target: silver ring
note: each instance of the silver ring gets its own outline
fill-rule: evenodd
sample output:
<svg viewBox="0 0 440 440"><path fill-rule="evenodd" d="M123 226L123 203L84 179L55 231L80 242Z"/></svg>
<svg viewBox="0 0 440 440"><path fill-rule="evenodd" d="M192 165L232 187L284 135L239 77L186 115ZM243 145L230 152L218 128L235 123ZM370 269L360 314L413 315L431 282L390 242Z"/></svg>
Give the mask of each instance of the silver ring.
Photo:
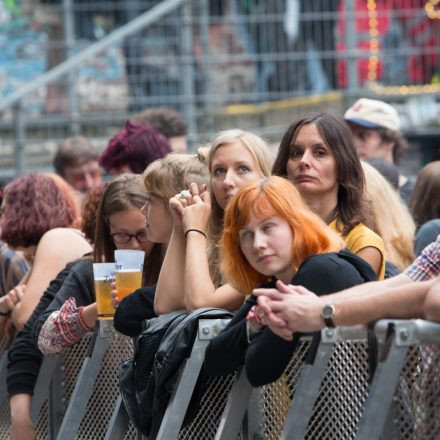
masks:
<svg viewBox="0 0 440 440"><path fill-rule="evenodd" d="M180 195L179 193L179 198L182 199L186 199L186 191L181 191Z"/></svg>

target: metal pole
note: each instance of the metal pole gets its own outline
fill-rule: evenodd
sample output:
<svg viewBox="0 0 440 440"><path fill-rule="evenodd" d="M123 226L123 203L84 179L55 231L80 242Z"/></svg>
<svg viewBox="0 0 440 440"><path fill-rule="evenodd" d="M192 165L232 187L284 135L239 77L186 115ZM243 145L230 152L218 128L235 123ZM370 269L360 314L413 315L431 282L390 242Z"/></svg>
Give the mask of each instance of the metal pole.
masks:
<svg viewBox="0 0 440 440"><path fill-rule="evenodd" d="M200 127L203 132L212 132L214 125L212 107L212 95L210 79L211 79L212 63L212 59L210 55L209 38L210 17L209 14L209 5L208 0L199 0L200 26L200 34L201 50L202 54L201 58L202 64L202 79L203 83L202 92L204 97L203 101L204 105L204 116L203 121L201 121Z"/></svg>
<svg viewBox="0 0 440 440"><path fill-rule="evenodd" d="M358 73L356 53L357 44L356 21L355 0L346 0L346 33L347 61L347 66L348 88L350 93L353 94L359 86L358 81Z"/></svg>
<svg viewBox="0 0 440 440"><path fill-rule="evenodd" d="M78 102L76 91L76 80L73 72L69 72L67 76L68 112L69 110L70 134L73 136L80 134ZM73 51L75 43L74 17L73 10L73 4L72 0L63 0L64 37L66 48L67 59L73 56Z"/></svg>
<svg viewBox="0 0 440 440"><path fill-rule="evenodd" d="M20 176L24 174L26 166L25 163L25 146L24 142L25 136L25 124L22 112L22 104L19 100L13 107L13 120L14 142L15 175Z"/></svg>
<svg viewBox="0 0 440 440"><path fill-rule="evenodd" d="M190 150L193 147L195 138L198 132L197 127L197 121L195 100L194 73L193 41L192 20L192 10L190 2L186 2L182 8L182 41L183 65L183 93L184 97L183 102L184 107L183 112L188 123L189 131L188 139Z"/></svg>

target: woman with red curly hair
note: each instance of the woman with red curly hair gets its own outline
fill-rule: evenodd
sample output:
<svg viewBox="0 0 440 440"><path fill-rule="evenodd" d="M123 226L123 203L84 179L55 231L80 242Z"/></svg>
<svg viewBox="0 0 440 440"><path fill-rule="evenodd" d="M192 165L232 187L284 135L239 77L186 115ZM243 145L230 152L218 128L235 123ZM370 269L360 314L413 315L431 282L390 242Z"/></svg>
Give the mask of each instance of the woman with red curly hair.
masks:
<svg viewBox="0 0 440 440"><path fill-rule="evenodd" d="M288 294L290 284L304 286L321 295L331 293L358 284L375 279L375 273L363 259L344 249L343 241L337 233L332 230L304 203L295 187L285 179L273 176L248 185L240 190L226 208L222 246L222 270L229 283L238 291L250 294L256 287L276 288ZM209 375L225 375L244 364L250 383L256 387L278 379L289 362L295 347L298 335L291 341L286 341L264 326L264 315L257 305L256 297L251 295L221 334L212 341L206 352L205 365Z"/></svg>
<svg viewBox="0 0 440 440"><path fill-rule="evenodd" d="M77 228L80 223L80 216L73 190L60 177L50 174L33 173L15 179L5 187L4 197L2 205L2 216L0 220L1 238L11 247L22 251L32 266L25 282L13 289L6 295L0 299L0 327L3 327L5 319L11 316L12 323L17 329L21 329L38 303L40 298L53 278L64 268L67 263L80 257L92 248Z"/></svg>

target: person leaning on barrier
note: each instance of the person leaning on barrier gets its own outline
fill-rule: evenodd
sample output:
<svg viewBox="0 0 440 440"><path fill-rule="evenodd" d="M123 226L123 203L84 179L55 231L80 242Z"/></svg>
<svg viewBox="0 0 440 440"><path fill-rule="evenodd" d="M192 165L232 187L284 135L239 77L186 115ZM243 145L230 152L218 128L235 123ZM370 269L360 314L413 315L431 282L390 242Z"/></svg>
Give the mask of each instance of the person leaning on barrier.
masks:
<svg viewBox="0 0 440 440"><path fill-rule="evenodd" d="M147 231L149 239L155 243L168 244L173 230L173 211L169 205L169 200L176 192L188 187L192 183L198 186L206 185L209 175L204 152L199 150L199 154L170 154L163 158L155 161L148 166L143 175L143 179L147 193L147 201L142 209L148 220ZM119 303L117 299L117 290L112 290L113 305L117 307L114 318L114 325L116 330L129 336L138 336L142 330L142 322L155 316L153 304L156 286L139 289L125 298Z"/></svg>
<svg viewBox="0 0 440 440"><path fill-rule="evenodd" d="M97 214L93 258L84 259L73 267L51 303L35 322L32 330L34 342L44 354L49 355L61 352L81 339L87 332L92 330L97 319L97 308L94 289L93 262L114 262L114 250L121 249L143 250L145 254L143 284L150 285L156 281L162 253L161 246L153 244L148 238L145 217L140 210L145 202L146 192L140 176L131 174L120 176L108 184L102 195Z"/></svg>
<svg viewBox="0 0 440 440"><path fill-rule="evenodd" d="M376 279L375 272L366 261L345 249L342 238L322 221L302 200L297 190L288 180L273 176L243 187L226 208L224 230L222 238L222 268L227 279L239 292L250 293L260 284L266 287L291 283L314 289L321 295ZM253 294L238 311L224 330L208 346L205 358L205 368L210 375L225 375L231 373L241 365L245 364L247 377L254 387L276 381L285 369L295 349L300 333L296 333L294 342L287 342L275 334L264 324L256 298Z"/></svg>
<svg viewBox="0 0 440 440"><path fill-rule="evenodd" d="M225 207L243 185L269 175L271 162L269 150L265 141L255 134L237 129L230 129L217 134L212 141L208 157L210 180L209 190L205 191L194 184L190 185L189 191L179 193L170 200L174 221L173 231L163 264L157 287L154 304L156 315L182 309L192 311L204 307L217 307L235 311L243 304L244 297L222 279L219 268L220 258L220 247L219 243L223 228L223 216Z"/></svg>
<svg viewBox="0 0 440 440"><path fill-rule="evenodd" d="M273 166L272 173L279 176L286 177L293 182L308 205L320 218L343 237L346 247L351 251L368 262L376 272L379 279L383 279L385 272L385 253L383 239L371 230L373 223L370 212L371 207L364 195L365 177L353 141L353 137L347 125L342 118L328 113L310 113L299 118L290 125L283 137Z"/></svg>
<svg viewBox="0 0 440 440"><path fill-rule="evenodd" d="M11 322L19 331L31 315L42 295L52 279L64 268L67 263L78 258L86 252L90 251L90 245L77 228L81 221L75 197L71 188L62 178L54 174L30 174L13 180L5 189L5 195L2 205L3 214L0 220L1 238L13 248L21 250L27 259L32 265L25 287L16 287L25 291L25 295L14 305L13 309L9 309ZM8 317L0 316L0 322ZM16 292L10 292L17 298ZM5 300L3 296L0 302Z"/></svg>
<svg viewBox="0 0 440 440"><path fill-rule="evenodd" d="M6 379L11 413L11 439L33 438L35 431L30 416L31 400L39 372L43 356L32 340L32 330L33 324L39 316L49 305L62 285L64 280L77 260L66 265L66 266L50 283L30 317L25 324L22 330L17 333L8 351L7 375ZM94 229L97 207L104 187L101 185L88 192L81 211L82 223L82 230L87 240L92 244L94 237Z"/></svg>
<svg viewBox="0 0 440 440"><path fill-rule="evenodd" d="M424 318L440 321L440 297L439 292L440 276L440 234L436 241L427 246L420 255L403 273L383 281L373 282L358 286L334 294L319 297L309 290L303 287L290 285L267 289L258 289L253 292L258 298L258 303L264 312L265 320L273 332L288 340L292 339L294 333L300 331L316 331L325 327L323 316L324 311L331 311L330 319L335 326L348 326L360 324L367 324L378 319L389 318L403 319Z"/></svg>

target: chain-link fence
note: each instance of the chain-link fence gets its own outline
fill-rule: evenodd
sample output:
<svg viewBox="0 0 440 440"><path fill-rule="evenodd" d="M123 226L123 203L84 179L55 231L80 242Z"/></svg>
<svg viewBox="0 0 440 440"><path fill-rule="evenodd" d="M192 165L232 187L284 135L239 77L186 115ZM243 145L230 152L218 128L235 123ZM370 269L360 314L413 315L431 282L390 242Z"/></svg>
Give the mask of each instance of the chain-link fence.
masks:
<svg viewBox="0 0 440 440"><path fill-rule="evenodd" d="M1 5L0 25L4 31L3 48L4 57L0 58L0 93L3 102L2 109L0 156L3 173L50 167L50 159L61 140L73 134L81 133L91 138L100 149L134 113L150 107L167 106L182 112L189 125L189 137L192 145L221 129L235 127L252 129L276 141L296 115L315 109L330 110L340 114L356 95L376 96L394 102L401 112L405 126L436 123L438 114L435 98L440 90L438 31L440 14L435 2L414 0L394 0L383 2L372 0L282 0L260 1L234 0L181 0L80 1L64 0L60 2L22 0ZM47 71L56 73L38 87L32 88ZM59 71L64 61L81 60ZM18 97L17 92L28 90Z"/></svg>

